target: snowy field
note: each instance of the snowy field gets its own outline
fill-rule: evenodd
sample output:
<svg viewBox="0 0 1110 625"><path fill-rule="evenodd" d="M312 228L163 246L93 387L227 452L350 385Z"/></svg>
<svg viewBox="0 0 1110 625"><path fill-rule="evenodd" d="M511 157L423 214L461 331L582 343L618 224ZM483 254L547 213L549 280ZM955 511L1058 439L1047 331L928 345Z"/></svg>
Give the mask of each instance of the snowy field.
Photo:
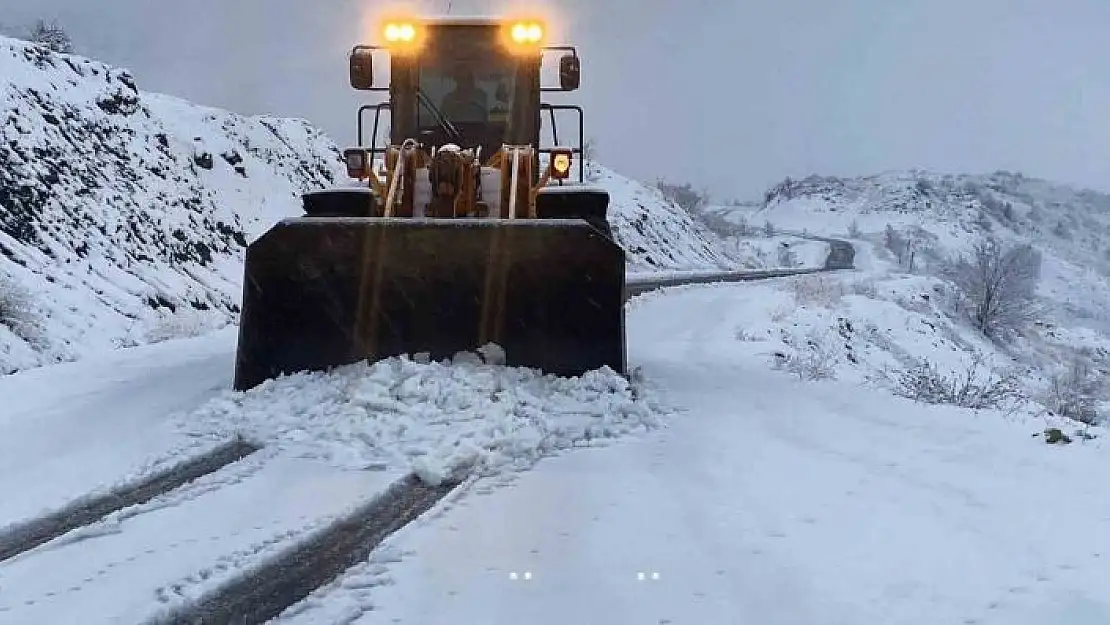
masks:
<svg viewBox="0 0 1110 625"><path fill-rule="evenodd" d="M66 495L148 469L154 457L203 448L240 432L265 446L263 451L171 495L124 511L0 565L0 614L22 622L111 622L156 614L257 566L413 468L434 481L461 464L478 463L479 472L429 513L391 538L370 559L284 613L278 623L669 623L921 624L945 623L1093 625L1109 621L1110 496L1095 478L1108 461L1101 438L1058 448L1035 436L1045 423L1027 414L919 405L878 387L882 369L897 364L896 354L944 351L898 303L920 288L912 282L883 300L852 292L852 274L838 290L789 279L756 284L689 286L638 297L629 306L629 341L634 383L602 371L571 382L483 363L477 355L452 364L397 360L275 380L244 395L226 390L235 337L229 332L129 351L97 378L67 365L23 373L47 379L51 368L83 378L71 393L28 383L24 405L54 405L51 430L93 421L80 407L116 406L99 414L101 444L87 449L59 437L57 450L16 418L0 424L0 441L23 435L34 442L19 460L43 476L67 453L91 469L41 494L11 479L3 484L8 519L58 504ZM830 364L833 379L813 383L777 366L775 354L792 349L783 332L832 326L837 317L872 320L881 337L852 345L857 362L841 357ZM148 376L151 394L138 393L141 376ZM161 420L138 417L178 409ZM878 280L878 291L898 283Z"/></svg>
<svg viewBox="0 0 1110 625"><path fill-rule="evenodd" d="M618 623L837 625L971 623L986 625L1093 625L1110 622L1110 495L1098 479L1108 459L1100 442L1056 449L1030 436L1031 426L992 412L924 406L849 382L804 382L768 368L763 352L735 339L734 312L752 299L749 285L686 287L678 293L646 299L630 315L631 358L644 369L645 378L682 411L662 429L602 450L588 450L547 460L506 486L485 479L391 538L376 558L287 613L279 622L312 623Z"/></svg>

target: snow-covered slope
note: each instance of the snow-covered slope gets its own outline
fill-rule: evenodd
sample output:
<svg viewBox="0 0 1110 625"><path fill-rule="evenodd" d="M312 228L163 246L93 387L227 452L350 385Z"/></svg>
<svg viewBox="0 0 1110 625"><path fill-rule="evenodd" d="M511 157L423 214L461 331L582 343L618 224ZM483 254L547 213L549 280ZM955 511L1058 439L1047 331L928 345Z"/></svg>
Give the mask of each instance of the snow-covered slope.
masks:
<svg viewBox="0 0 1110 625"><path fill-rule="evenodd" d="M628 271L633 272L692 269L736 269L744 256L729 249L724 240L697 221L690 214L668 199L658 190L623 176L602 166L591 164L590 183L607 190L611 197L609 221L615 230L615 236L628 253Z"/></svg>
<svg viewBox="0 0 1110 625"><path fill-rule="evenodd" d="M984 361L978 369L981 375L1013 373L1024 395L1043 400L1052 391L1052 379L1074 363L1088 367L1094 399L1101 399L1110 367L1110 265L1104 233L1110 231L1110 196L1005 172L986 175L944 175L911 170L853 179L814 177L799 181L787 180L768 191L760 207L716 207L715 212L744 227L802 231L852 239L857 248L856 265L864 274L853 278L807 278L795 281L793 297L774 305L778 296L766 294L749 314L753 323L738 333L745 341L772 342L765 348L805 369L826 369L840 376L899 383L916 364L927 361L949 376L963 376L971 367L975 353ZM1036 322L1004 345L987 340L954 310L955 284L949 280L948 261L989 235L1006 243L1033 243L1043 258L1037 290L1040 308ZM913 253L896 256L912 240Z"/></svg>
<svg viewBox="0 0 1110 625"><path fill-rule="evenodd" d="M345 176L336 144L305 121L265 117L247 117L139 90L127 71L76 56L62 55L19 41L0 37L0 374L95 352L193 334L235 322L240 295L241 267L245 244L279 218L300 213L299 193L331 184ZM629 252L629 271L735 268L721 240L655 191L609 171L594 167L595 183L608 189L613 197L612 221L619 239Z"/></svg>
<svg viewBox="0 0 1110 625"><path fill-rule="evenodd" d="M846 382L802 382L768 371L750 343L735 341L733 324L756 321L765 285L707 285L643 299L629 314L630 357L683 413L667 419L665 428L597 450L583 450L548 459L507 485L481 480L386 540L375 554L282 615L282 625L410 623L482 623L490 625L596 623L625 624L926 625L1100 625L1110 622L1108 601L1110 493L1096 476L1104 474L1108 455L1100 439L1058 450L1029 435L1041 426L1038 420L1004 419L953 407L921 406Z"/></svg>
<svg viewBox="0 0 1110 625"><path fill-rule="evenodd" d="M1110 195L1006 172L983 175L953 175L908 170L858 178L812 177L800 181L786 180L768 191L760 208L750 211L718 207L719 212L759 227L769 222L779 229L806 230L819 234L853 236L880 245L887 225L917 240L917 264L921 267L963 251L986 234L1007 241L1030 241L1044 253L1041 293L1052 306L1058 322L1091 326L1105 332L1110 330Z"/></svg>
<svg viewBox="0 0 1110 625"><path fill-rule="evenodd" d="M198 323L191 317L209 315L211 324L224 323L237 309L242 252L246 241L278 218L299 212L299 192L331 182L341 170L337 148L306 122L264 117L249 118L138 90L128 72L75 56L54 54L42 48L8 39L0 41L0 200L0 372L76 356L86 351L157 339L179 323Z"/></svg>

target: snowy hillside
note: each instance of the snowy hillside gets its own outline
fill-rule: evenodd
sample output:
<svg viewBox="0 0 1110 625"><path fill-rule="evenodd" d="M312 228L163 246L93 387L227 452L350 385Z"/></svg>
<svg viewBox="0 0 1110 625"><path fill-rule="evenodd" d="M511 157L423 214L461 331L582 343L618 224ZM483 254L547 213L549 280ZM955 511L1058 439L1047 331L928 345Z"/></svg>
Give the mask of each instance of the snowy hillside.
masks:
<svg viewBox="0 0 1110 625"><path fill-rule="evenodd" d="M1093 326L1101 331L1110 331L1110 196L1003 171L985 175L950 175L911 170L852 179L814 176L800 181L787 180L768 191L761 207L753 211L718 209L723 214L759 227L769 222L779 229L803 230L832 236L853 234L879 244L888 224L915 243L917 268L921 269L965 250L986 234L1007 241L1031 241L1044 252L1042 294L1053 308L1059 323Z"/></svg>
<svg viewBox="0 0 1110 625"><path fill-rule="evenodd" d="M139 90L128 72L77 56L61 55L15 40L0 38L0 265L0 373L75 358L91 352L187 335L233 323L238 310L244 244L281 217L300 214L299 193L325 186L345 175L335 143L305 121L264 117L246 117ZM654 191L609 171L597 170L596 183L612 192L615 233L630 253L629 271L736 268L720 240Z"/></svg>
<svg viewBox="0 0 1110 625"><path fill-rule="evenodd" d="M1005 380L1049 410L1058 403L1059 388L1072 366L1086 370L1081 379L1071 381L1096 403L1104 398L1110 363L1110 268L1103 235L1110 230L1110 196L1003 172L982 176L901 172L854 179L812 177L801 181L788 180L768 191L760 207L717 207L714 211L744 228L808 232L851 239L857 247L857 267L862 271L855 277L806 278L794 282L783 295L764 294L747 314L752 324L738 324L738 336L790 366L808 370L802 375L834 375L897 387L924 361L951 378L966 375L978 354L980 379ZM1003 342L988 341L957 309L956 300L965 295L952 280L952 261L989 236L1009 245L1031 243L1041 254L1041 267L1031 308L1036 316L1019 335Z"/></svg>
<svg viewBox="0 0 1110 625"><path fill-rule="evenodd" d="M75 56L60 55L14 40L0 38L0 116L0 316L0 371L74 357L85 351L156 340L179 323L223 324L237 309L243 244L275 220L299 212L299 192L331 182L341 170L338 153L331 141L304 122L263 117L249 118L138 90L128 72Z"/></svg>
<svg viewBox="0 0 1110 625"><path fill-rule="evenodd" d="M611 197L609 221L615 230L615 236L628 253L628 272L647 272L689 269L735 269L745 265L742 261L745 257L729 247L720 237L698 222L687 212L664 197L660 191L616 173L600 165L590 164L590 184L606 189ZM760 268L764 265L754 264Z"/></svg>

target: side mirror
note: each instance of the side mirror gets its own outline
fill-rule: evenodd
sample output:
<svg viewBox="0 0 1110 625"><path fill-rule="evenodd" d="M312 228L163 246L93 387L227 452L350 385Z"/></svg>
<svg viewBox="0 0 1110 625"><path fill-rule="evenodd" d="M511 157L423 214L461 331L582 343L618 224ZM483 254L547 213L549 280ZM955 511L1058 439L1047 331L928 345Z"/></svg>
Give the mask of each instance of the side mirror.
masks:
<svg viewBox="0 0 1110 625"><path fill-rule="evenodd" d="M565 91L573 91L578 89L580 85L580 61L578 55L568 54L560 58L560 81L561 89Z"/></svg>
<svg viewBox="0 0 1110 625"><path fill-rule="evenodd" d="M350 83L353 88L357 90L370 90L373 86L373 50L357 47L351 51L350 60Z"/></svg>

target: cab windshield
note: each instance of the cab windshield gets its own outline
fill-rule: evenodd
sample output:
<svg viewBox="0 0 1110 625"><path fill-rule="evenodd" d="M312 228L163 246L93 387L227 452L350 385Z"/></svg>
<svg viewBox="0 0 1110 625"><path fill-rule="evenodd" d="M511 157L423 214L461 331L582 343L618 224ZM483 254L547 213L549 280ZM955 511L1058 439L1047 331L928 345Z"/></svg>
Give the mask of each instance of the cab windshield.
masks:
<svg viewBox="0 0 1110 625"><path fill-rule="evenodd" d="M484 27L452 27L439 30L422 55L419 70L419 89L451 124L498 124L502 134L507 126L515 87L516 59L499 45L496 28ZM421 129L433 128L439 125L435 112L425 105L418 107L418 124Z"/></svg>

